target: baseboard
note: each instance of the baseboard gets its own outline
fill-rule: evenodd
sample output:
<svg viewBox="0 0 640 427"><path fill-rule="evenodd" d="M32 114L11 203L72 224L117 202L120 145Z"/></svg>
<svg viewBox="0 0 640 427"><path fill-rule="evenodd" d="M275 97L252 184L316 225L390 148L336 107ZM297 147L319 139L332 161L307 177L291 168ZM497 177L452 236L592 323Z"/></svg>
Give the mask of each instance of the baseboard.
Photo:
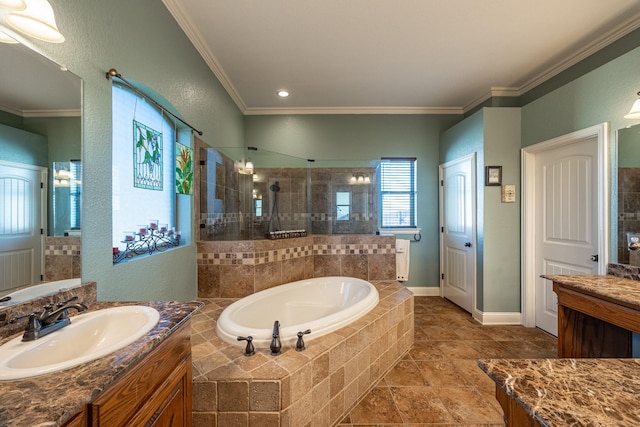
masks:
<svg viewBox="0 0 640 427"><path fill-rule="evenodd" d="M440 296L440 287L408 287L406 288L413 292L414 296Z"/></svg>
<svg viewBox="0 0 640 427"><path fill-rule="evenodd" d="M522 314L519 312L483 312L478 310L474 310L473 317L483 325L522 325Z"/></svg>

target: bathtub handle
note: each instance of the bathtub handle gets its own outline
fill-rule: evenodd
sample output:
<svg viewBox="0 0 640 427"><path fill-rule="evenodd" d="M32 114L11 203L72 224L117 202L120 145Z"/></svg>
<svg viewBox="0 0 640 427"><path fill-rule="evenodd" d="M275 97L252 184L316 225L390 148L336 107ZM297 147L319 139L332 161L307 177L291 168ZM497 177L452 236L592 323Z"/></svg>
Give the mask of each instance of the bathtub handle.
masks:
<svg viewBox="0 0 640 427"><path fill-rule="evenodd" d="M303 335L310 334L312 330L308 329L305 331L301 331L297 333L298 340L297 341L296 345L295 350L299 352L305 350L305 344L303 339Z"/></svg>
<svg viewBox="0 0 640 427"><path fill-rule="evenodd" d="M253 337L251 336L244 337L238 336L237 339L239 341L247 341L247 343L244 354L246 356L250 356L256 353L255 352L254 346L252 343Z"/></svg>

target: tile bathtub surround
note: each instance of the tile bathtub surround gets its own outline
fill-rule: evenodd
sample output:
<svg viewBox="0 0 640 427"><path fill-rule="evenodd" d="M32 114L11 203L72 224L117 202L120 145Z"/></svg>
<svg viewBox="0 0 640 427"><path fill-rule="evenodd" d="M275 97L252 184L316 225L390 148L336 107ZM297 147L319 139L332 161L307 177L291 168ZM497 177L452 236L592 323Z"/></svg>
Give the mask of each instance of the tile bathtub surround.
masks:
<svg viewBox="0 0 640 427"><path fill-rule="evenodd" d="M79 277L81 277L81 237L46 236L45 241L44 255L45 257L45 265L44 280L49 281L61 280Z"/></svg>
<svg viewBox="0 0 640 427"><path fill-rule="evenodd" d="M240 298L278 285L308 278L332 276L347 276L370 280L395 280L395 236L357 235L315 235L301 238L277 240L231 241L227 242L198 242L198 297L203 298Z"/></svg>
<svg viewBox="0 0 640 427"><path fill-rule="evenodd" d="M298 353L291 347L285 347L279 356L271 356L268 349L258 349L253 357L243 356L243 348L225 343L215 333L216 321L221 312L234 299L204 299L205 305L192 319L192 339L194 387L193 396L194 426L277 426L286 427L335 425L342 420L357 403L411 348L414 338L414 295L396 281L376 281L375 285L380 292L380 302L377 307L357 321L332 333L307 342L307 350Z"/></svg>

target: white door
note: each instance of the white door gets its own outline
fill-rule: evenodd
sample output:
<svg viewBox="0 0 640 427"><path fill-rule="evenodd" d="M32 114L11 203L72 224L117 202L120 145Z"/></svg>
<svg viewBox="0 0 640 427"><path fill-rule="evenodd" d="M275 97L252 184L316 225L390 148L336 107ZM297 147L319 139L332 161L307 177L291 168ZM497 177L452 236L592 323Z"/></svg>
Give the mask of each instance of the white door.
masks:
<svg viewBox="0 0 640 427"><path fill-rule="evenodd" d="M442 295L472 314L475 307L476 270L476 216L475 212L476 192L476 159L475 154L440 165L441 192L440 199L441 223L441 287Z"/></svg>
<svg viewBox="0 0 640 427"><path fill-rule="evenodd" d="M43 237L42 233L43 225L42 207L45 194L44 185L46 181L46 169L37 167L6 162L0 162L0 217L0 291L40 283L40 278L43 273L43 260L42 253Z"/></svg>
<svg viewBox="0 0 640 427"><path fill-rule="evenodd" d="M557 336L557 295L553 292L551 281L541 278L540 274L598 274L598 265L597 258L599 245L598 236L598 139L594 135L563 146L538 153L535 164L535 201L536 232L535 253L536 265L535 322L536 326Z"/></svg>

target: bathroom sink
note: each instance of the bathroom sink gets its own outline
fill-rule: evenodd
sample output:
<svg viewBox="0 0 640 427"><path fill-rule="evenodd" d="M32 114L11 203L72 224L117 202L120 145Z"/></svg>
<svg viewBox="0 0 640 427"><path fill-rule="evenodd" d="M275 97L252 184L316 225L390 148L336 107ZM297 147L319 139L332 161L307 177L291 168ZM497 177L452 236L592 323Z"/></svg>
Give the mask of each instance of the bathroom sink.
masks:
<svg viewBox="0 0 640 427"><path fill-rule="evenodd" d="M71 324L61 329L34 341L23 342L21 335L0 346L0 381L23 379L67 369L99 358L129 345L149 332L159 322L159 312L153 308L145 306L119 306L95 311L91 311L71 317Z"/></svg>

